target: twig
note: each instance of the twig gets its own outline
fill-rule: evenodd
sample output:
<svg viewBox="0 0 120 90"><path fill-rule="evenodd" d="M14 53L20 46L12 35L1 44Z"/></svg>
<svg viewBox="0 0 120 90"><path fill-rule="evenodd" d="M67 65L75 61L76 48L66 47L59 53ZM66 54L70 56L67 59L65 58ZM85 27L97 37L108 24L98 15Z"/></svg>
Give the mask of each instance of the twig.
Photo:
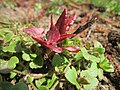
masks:
<svg viewBox="0 0 120 90"><path fill-rule="evenodd" d="M84 25L79 27L73 34L78 34L82 32L93 24L97 18L95 16L93 17Z"/></svg>
<svg viewBox="0 0 120 90"><path fill-rule="evenodd" d="M27 75L25 73L17 70L11 70L14 72L18 74L25 75Z"/></svg>
<svg viewBox="0 0 120 90"><path fill-rule="evenodd" d="M48 73L44 74L30 74L28 75L35 78L33 79L39 79L44 77L48 75Z"/></svg>

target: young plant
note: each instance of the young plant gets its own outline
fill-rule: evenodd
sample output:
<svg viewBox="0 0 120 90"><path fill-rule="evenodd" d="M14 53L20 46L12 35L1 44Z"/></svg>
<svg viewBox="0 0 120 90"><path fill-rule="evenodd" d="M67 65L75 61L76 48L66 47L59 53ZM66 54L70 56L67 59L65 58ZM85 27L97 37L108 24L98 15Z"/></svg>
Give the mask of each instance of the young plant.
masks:
<svg viewBox="0 0 120 90"><path fill-rule="evenodd" d="M63 43L61 42L67 38L69 38L75 36L75 34L67 34L66 32L69 28L70 25L73 24L74 21L76 17L76 16L74 13L72 16L68 16L67 11L67 10L66 8L60 16L59 19L58 19L56 24L54 26L53 21L52 14L51 17L51 26L48 32L48 37L46 40L47 35L45 36L43 36L44 30L43 28L39 28L33 27L29 28L25 28L23 31L29 35L35 40L48 48L55 52L60 53L64 50L66 49L70 51L78 51L77 47L76 49L72 47L68 47L70 46L63 48L62 45L59 44Z"/></svg>
<svg viewBox="0 0 120 90"><path fill-rule="evenodd" d="M7 33L2 30L1 29L2 34L0 34L0 38L4 38L4 42L1 50L0 51L0 88L4 89L5 90L20 90L24 89L25 90L29 90L27 85L31 85L33 90L56 90L61 89L61 84L63 89L69 88L69 86L75 88L79 90L83 88L87 90L91 90L97 86L100 80L102 80L102 79L104 72L113 72L114 70L113 66L111 64L104 54L105 53L105 49L103 47L99 42L95 42L94 47L89 43L85 43L87 44L83 45L87 47L83 47L82 41L81 41L77 38L72 39L70 38L76 35L74 34L67 34L67 30L69 30L69 26L73 23L76 17L75 13L71 16L70 17L67 13L67 9L66 8L60 16L55 25L53 23L52 14L51 17L51 25L48 34L44 35L44 29L42 28L30 27L32 28L25 28L23 31L29 35L36 41L39 43L33 43L29 37L25 37L23 38L17 35L15 35L11 32L12 33ZM3 81L1 75L5 75L5 74L9 75L9 79L13 79L17 80L13 86L10 82ZM47 56L49 50L51 51L50 53L54 52L52 56L50 57ZM78 48L74 47L76 46L80 48Z"/></svg>

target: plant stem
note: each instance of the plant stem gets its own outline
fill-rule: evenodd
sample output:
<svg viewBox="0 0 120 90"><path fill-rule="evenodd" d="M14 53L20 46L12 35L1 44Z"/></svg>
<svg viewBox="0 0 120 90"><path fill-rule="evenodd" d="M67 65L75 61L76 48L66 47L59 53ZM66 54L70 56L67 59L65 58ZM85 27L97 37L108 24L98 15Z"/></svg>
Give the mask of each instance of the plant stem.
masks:
<svg viewBox="0 0 120 90"><path fill-rule="evenodd" d="M60 79L64 76L62 75L61 75L59 80L57 80L55 84L54 84L50 90L54 90L56 86L57 86L60 81ZM65 75L65 73L70 65L72 64L70 62L66 67L63 72Z"/></svg>
<svg viewBox="0 0 120 90"><path fill-rule="evenodd" d="M14 72L22 75L27 75L25 73L17 70L11 70Z"/></svg>

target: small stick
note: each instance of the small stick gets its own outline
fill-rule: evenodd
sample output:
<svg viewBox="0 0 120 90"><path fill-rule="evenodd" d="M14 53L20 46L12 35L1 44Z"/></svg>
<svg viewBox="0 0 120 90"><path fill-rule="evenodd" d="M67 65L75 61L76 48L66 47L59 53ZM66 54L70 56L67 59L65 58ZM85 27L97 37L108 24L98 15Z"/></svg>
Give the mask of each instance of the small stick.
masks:
<svg viewBox="0 0 120 90"><path fill-rule="evenodd" d="M85 25L79 27L73 34L78 34L82 32L93 24L97 18L96 17L92 17Z"/></svg>

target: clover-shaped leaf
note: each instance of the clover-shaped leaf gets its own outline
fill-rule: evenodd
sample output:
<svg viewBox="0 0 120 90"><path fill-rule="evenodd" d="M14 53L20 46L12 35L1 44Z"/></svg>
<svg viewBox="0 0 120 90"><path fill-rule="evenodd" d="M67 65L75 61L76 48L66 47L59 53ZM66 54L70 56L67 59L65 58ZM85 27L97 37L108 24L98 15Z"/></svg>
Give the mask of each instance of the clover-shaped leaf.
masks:
<svg viewBox="0 0 120 90"><path fill-rule="evenodd" d="M15 68L17 63L19 63L19 59L15 56L12 56L8 62L8 66L10 69L14 69Z"/></svg>
<svg viewBox="0 0 120 90"><path fill-rule="evenodd" d="M5 74L10 72L10 69L8 67L8 61L7 61L0 59L0 73L4 73Z"/></svg>
<svg viewBox="0 0 120 90"><path fill-rule="evenodd" d="M23 53L22 56L23 60L28 61L32 60L31 59L29 54L25 53Z"/></svg>

